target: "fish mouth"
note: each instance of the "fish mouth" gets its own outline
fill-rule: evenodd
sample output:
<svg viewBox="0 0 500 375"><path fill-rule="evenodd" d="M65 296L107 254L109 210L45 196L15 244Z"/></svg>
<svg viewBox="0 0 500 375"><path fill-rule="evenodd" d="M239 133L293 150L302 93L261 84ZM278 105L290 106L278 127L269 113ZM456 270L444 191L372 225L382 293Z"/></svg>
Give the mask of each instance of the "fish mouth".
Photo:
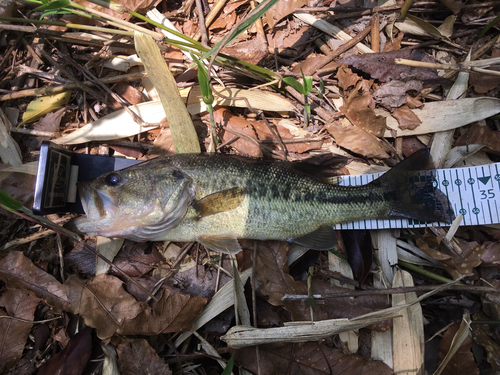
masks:
<svg viewBox="0 0 500 375"><path fill-rule="evenodd" d="M116 207L112 198L107 192L101 191L94 189L86 183L79 183L77 186L82 206L88 221L97 221L103 219L107 216L114 214Z"/></svg>
<svg viewBox="0 0 500 375"><path fill-rule="evenodd" d="M79 194L80 202L81 200L82 207L86 215L88 215L88 210L90 195L90 190L87 184L83 183L78 183L77 185L77 189Z"/></svg>

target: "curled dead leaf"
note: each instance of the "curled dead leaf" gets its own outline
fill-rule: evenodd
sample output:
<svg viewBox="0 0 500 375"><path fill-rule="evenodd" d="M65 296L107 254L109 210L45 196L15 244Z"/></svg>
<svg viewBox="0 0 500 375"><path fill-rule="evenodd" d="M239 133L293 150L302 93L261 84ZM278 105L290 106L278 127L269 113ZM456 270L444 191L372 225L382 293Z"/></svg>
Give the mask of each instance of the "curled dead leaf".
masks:
<svg viewBox="0 0 500 375"><path fill-rule="evenodd" d="M342 147L348 149L357 154L371 158L384 159L390 157L386 151L386 148L378 138L353 125L346 119L341 122L333 122L325 125L327 130L334 138L337 144Z"/></svg>
<svg viewBox="0 0 500 375"><path fill-rule="evenodd" d="M397 119L400 129L404 130L408 129L413 130L421 124L421 120L417 116L407 105L403 105L393 111L392 116Z"/></svg>

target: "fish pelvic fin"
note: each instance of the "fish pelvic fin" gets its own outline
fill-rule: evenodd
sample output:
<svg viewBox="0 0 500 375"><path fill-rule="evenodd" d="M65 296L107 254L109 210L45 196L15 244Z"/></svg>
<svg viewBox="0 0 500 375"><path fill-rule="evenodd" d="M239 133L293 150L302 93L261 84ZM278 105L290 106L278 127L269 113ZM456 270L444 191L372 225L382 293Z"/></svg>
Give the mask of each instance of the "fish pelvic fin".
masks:
<svg viewBox="0 0 500 375"><path fill-rule="evenodd" d="M401 217L430 222L434 222L451 223L455 217L449 201L445 194L436 188L437 183L435 170L424 170L432 165L429 148L425 148L416 152L383 175L371 183L375 187L381 188L387 194L390 206L389 218Z"/></svg>
<svg viewBox="0 0 500 375"><path fill-rule="evenodd" d="M208 249L219 252L229 254L235 254L239 253L242 249L236 237L232 234L226 234L222 235L207 235L196 238L197 241Z"/></svg>

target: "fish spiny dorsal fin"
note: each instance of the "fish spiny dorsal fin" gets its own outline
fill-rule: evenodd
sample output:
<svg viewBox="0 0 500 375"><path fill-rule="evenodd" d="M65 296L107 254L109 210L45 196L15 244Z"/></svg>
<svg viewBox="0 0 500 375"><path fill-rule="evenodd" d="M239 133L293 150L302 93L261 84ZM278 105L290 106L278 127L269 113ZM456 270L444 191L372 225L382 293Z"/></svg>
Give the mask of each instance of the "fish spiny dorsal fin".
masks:
<svg viewBox="0 0 500 375"><path fill-rule="evenodd" d="M193 203L193 207L198 213L198 219L211 215L231 210L238 207L246 196L245 188L236 187L218 192L209 195Z"/></svg>

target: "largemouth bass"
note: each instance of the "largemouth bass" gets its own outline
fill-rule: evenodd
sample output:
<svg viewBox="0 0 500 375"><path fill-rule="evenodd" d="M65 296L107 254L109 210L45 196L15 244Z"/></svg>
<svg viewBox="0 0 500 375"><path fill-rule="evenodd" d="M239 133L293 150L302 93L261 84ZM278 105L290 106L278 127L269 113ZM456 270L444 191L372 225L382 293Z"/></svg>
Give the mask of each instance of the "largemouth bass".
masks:
<svg viewBox="0 0 500 375"><path fill-rule="evenodd" d="M322 182L313 175L294 168L292 163L266 163L216 154L211 155L203 154L199 155L183 154L170 157L161 157L118 171L108 173L78 186L86 216L77 218L74 224L79 232L107 237L122 237L137 241L166 240L183 242L197 241L210 249L223 252L238 252L241 248L237 239L280 240L294 242L313 249L322 250L331 248L337 243L332 225L360 219L404 217L433 222L449 222L454 218L446 196L433 188L432 177L419 184L412 175L415 171L425 169L429 161L429 150L420 150L371 183L356 187L345 187Z"/></svg>

